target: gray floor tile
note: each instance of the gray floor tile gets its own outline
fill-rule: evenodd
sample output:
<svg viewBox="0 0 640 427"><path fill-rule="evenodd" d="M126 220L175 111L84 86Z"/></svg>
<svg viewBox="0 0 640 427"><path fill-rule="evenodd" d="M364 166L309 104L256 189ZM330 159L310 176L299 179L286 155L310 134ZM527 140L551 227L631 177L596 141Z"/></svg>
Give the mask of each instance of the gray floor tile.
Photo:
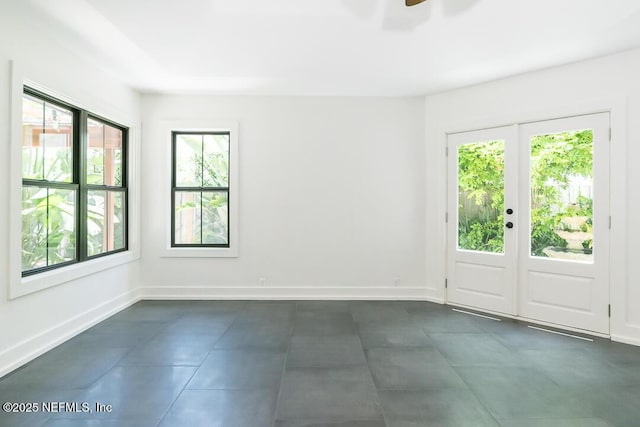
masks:
<svg viewBox="0 0 640 427"><path fill-rule="evenodd" d="M295 312L295 302L269 301L253 301L251 302L247 302L242 311L239 312L237 316L237 320L244 321L273 322L291 321Z"/></svg>
<svg viewBox="0 0 640 427"><path fill-rule="evenodd" d="M53 419L48 421L43 427L157 427L157 421L134 420L118 419L85 419L64 418L60 419Z"/></svg>
<svg viewBox="0 0 640 427"><path fill-rule="evenodd" d="M380 391L380 396L385 417L388 427L400 426L407 427L411 426L420 427L435 426L468 427L499 426L496 421L476 398L471 391L463 389L439 389L441 390L417 391Z"/></svg>
<svg viewBox="0 0 640 427"><path fill-rule="evenodd" d="M408 349L386 348L367 349L365 353L377 388L382 389L422 390L438 388L467 388L463 381L437 350L433 349Z"/></svg>
<svg viewBox="0 0 640 427"><path fill-rule="evenodd" d="M386 347L428 347L432 346L431 340L426 335L419 324L411 322L361 322L356 324L357 330L362 342L363 348Z"/></svg>
<svg viewBox="0 0 640 427"><path fill-rule="evenodd" d="M412 320L421 323L424 331L428 334L435 333L481 333L486 332L478 324L480 318L468 315L452 312L450 309L441 311L426 311L422 313L417 313L413 312L411 316Z"/></svg>
<svg viewBox="0 0 640 427"><path fill-rule="evenodd" d="M295 314L293 335L315 335L319 336L328 335L355 335L355 330L352 316L350 313L334 312L327 312L315 310L311 311L299 311Z"/></svg>
<svg viewBox="0 0 640 427"><path fill-rule="evenodd" d="M470 388L485 386L496 386L494 387L507 386L510 384L516 384L522 387L530 387L534 386L542 389L546 387L557 388L557 384L540 370L534 367L454 367L455 370Z"/></svg>
<svg viewBox="0 0 640 427"><path fill-rule="evenodd" d="M377 419L357 420L333 421L303 420L277 420L273 427L386 427L386 424L382 418Z"/></svg>
<svg viewBox="0 0 640 427"><path fill-rule="evenodd" d="M259 321L236 320L216 343L214 348L221 349L273 349L286 350L291 336L292 325L290 321L265 320Z"/></svg>
<svg viewBox="0 0 640 427"><path fill-rule="evenodd" d="M89 389L77 397L80 401L89 402L98 402L112 405L112 412L106 412L86 414L78 414L78 418L101 418L138 420L151 421L160 419L180 393L195 372L195 368L191 367L121 366L112 369Z"/></svg>
<svg viewBox="0 0 640 427"><path fill-rule="evenodd" d="M128 351L120 348L105 349L66 343L39 357L25 366L6 377L0 383L0 391L9 388L65 389L76 389L85 388L91 385L120 361Z"/></svg>
<svg viewBox="0 0 640 427"><path fill-rule="evenodd" d="M198 427L267 427L272 425L277 395L277 390L185 390L175 402L161 423L160 427L179 427L183 426Z"/></svg>
<svg viewBox="0 0 640 427"><path fill-rule="evenodd" d="M351 313L350 309L351 307L351 302L347 301L296 301L296 310L301 312L308 311L316 311L330 313L336 313L340 312L345 313Z"/></svg>
<svg viewBox="0 0 640 427"><path fill-rule="evenodd" d="M522 356L543 372L559 385L577 388L588 386L594 387L599 386L631 385L640 380L640 376L633 377L625 374L624 370L593 356L587 351L583 349L540 349L536 350L521 350Z"/></svg>
<svg viewBox="0 0 640 427"><path fill-rule="evenodd" d="M378 399L370 373L366 366L355 367L287 369L283 377L277 411L277 419L284 420L308 419L319 420L375 419L382 415L380 409Z"/></svg>
<svg viewBox="0 0 640 427"><path fill-rule="evenodd" d="M498 384L472 386L473 391L478 398L492 414L497 419L546 417L544 418L588 418L594 416L590 404L583 399L579 399L576 395L553 384L545 386L539 383L529 384L522 384L514 382Z"/></svg>
<svg viewBox="0 0 640 427"><path fill-rule="evenodd" d="M593 346L593 343L573 338L537 330L524 326L517 328L501 328L504 330L494 330L494 337L498 339L502 344L510 348L518 350L529 349L547 349L580 348L585 348L589 346Z"/></svg>
<svg viewBox="0 0 640 427"><path fill-rule="evenodd" d="M26 413L6 412L0 409L0 426L7 427L40 427L49 419L56 414L48 411L42 407L42 402L74 402L78 400L76 398L83 390L65 390L55 389L45 390L33 387L29 388L19 387L20 388L6 387L0 389L0 405L6 402L21 403L38 403L38 411Z"/></svg>
<svg viewBox="0 0 640 427"><path fill-rule="evenodd" d="M453 425L495 425L487 412L504 426L640 427L640 348L596 338L593 342L578 341L532 330L519 322L503 318L498 322L455 312L449 307L426 302L398 301L143 301L106 320L0 380L0 402L99 402L113 405L112 413L76 413L0 414L0 426L137 427L156 426L166 413L165 425L225 425L255 425L259 422L280 427L357 427Z"/></svg>
<svg viewBox="0 0 640 427"><path fill-rule="evenodd" d="M237 389L260 388L277 388L280 382L286 354L284 352L263 350L213 350L196 373L187 388L192 389Z"/></svg>
<svg viewBox="0 0 640 427"><path fill-rule="evenodd" d="M615 426L623 427L640 425L640 386L627 387L611 386L604 386L595 388L583 387L575 392L575 396L586 404L592 416L603 419Z"/></svg>
<svg viewBox="0 0 640 427"><path fill-rule="evenodd" d="M332 367L362 365L366 365L366 361L362 347L359 338L354 335L336 335L332 336L293 336L287 359L287 368L300 367Z"/></svg>
<svg viewBox="0 0 640 427"><path fill-rule="evenodd" d="M183 316L168 325L163 331L163 333L189 334L194 333L219 337L226 331L236 318L236 316L231 314L219 314L199 313L191 313Z"/></svg>
<svg viewBox="0 0 640 427"><path fill-rule="evenodd" d="M402 321L408 321L410 316L407 310L402 306L395 304L390 304L380 301L382 302L354 302L351 307L351 311L355 322Z"/></svg>
<svg viewBox="0 0 640 427"><path fill-rule="evenodd" d="M217 300L197 300L192 302L185 313L203 313L225 315L235 315L246 307L247 301L239 301L227 300L223 301Z"/></svg>
<svg viewBox="0 0 640 427"><path fill-rule="evenodd" d="M198 334L183 334L171 333L169 334L161 334L147 343L140 346L131 351L120 361L119 365L150 365L161 366L165 365L182 366L198 366L202 364L218 337L217 336Z"/></svg>
<svg viewBox="0 0 640 427"><path fill-rule="evenodd" d="M506 347L497 340L492 334L460 333L454 334L449 333L445 334L430 334L429 336L432 340L435 347L439 349L452 366L516 366L524 363L518 353Z"/></svg>
<svg viewBox="0 0 640 427"><path fill-rule="evenodd" d="M542 418L537 419L522 419L498 420L501 427L613 427L615 426L602 419L596 418L582 418L564 419Z"/></svg>

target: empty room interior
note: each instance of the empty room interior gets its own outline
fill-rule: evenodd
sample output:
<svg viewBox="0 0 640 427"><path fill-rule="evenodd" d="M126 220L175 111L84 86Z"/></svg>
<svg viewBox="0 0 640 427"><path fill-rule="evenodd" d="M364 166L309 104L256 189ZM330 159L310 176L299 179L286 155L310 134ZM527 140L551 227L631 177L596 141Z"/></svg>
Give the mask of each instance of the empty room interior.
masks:
<svg viewBox="0 0 640 427"><path fill-rule="evenodd" d="M567 427L640 427L640 244L639 208L640 160L640 3L636 0L538 0L271 0L0 0L0 427L133 427L179 426L317 427L450 426Z"/></svg>

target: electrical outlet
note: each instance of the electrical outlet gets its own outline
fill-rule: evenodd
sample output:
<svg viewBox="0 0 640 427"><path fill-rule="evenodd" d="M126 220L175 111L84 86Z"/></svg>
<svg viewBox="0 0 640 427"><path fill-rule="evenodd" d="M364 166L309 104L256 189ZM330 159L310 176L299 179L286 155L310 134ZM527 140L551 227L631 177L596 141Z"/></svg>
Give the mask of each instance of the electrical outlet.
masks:
<svg viewBox="0 0 640 427"><path fill-rule="evenodd" d="M266 278L262 277L260 278L259 279L259 286L261 287L265 287L266 285Z"/></svg>

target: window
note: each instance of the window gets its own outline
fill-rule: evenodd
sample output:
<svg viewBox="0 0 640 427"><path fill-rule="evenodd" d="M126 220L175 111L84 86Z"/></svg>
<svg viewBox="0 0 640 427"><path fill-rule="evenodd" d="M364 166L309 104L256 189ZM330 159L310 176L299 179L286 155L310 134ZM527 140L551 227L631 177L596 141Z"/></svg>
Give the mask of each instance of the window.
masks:
<svg viewBox="0 0 640 427"><path fill-rule="evenodd" d="M22 275L26 276L127 249L127 211L126 156L127 129L31 89L24 87L22 109Z"/></svg>
<svg viewBox="0 0 640 427"><path fill-rule="evenodd" d="M209 247L230 248L229 224L230 212L229 198L230 194L229 181L230 132L184 132L172 131L172 142L171 247Z"/></svg>

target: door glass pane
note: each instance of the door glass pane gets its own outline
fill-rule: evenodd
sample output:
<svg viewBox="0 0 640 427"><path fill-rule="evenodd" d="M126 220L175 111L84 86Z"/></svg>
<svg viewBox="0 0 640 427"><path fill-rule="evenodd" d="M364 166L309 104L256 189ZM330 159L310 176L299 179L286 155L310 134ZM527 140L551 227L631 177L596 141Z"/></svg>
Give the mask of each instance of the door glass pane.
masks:
<svg viewBox="0 0 640 427"><path fill-rule="evenodd" d="M531 237L530 252L532 256L587 262L593 262L593 130L579 130L543 135L536 135L531 138L530 180L531 188Z"/></svg>
<svg viewBox="0 0 640 427"><path fill-rule="evenodd" d="M463 144L458 147L458 249L495 253L504 253L504 152L505 142L501 140Z"/></svg>

